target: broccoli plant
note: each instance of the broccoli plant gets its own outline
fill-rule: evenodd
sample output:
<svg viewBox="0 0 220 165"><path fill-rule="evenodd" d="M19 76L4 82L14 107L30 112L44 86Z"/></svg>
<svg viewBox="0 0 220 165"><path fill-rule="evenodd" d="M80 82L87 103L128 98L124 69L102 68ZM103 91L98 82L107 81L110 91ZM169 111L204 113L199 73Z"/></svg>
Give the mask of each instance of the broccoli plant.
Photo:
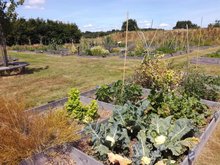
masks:
<svg viewBox="0 0 220 165"><path fill-rule="evenodd" d="M87 132L93 136L91 141L93 145L94 155L98 157L98 159L115 163L126 162L125 164L131 164L131 163L139 165L140 164L148 165L157 163L162 161L170 164L177 162L179 156L183 156L188 150L198 143L198 139L193 137L195 132L195 128L193 122L189 119L183 118L173 121L171 116L165 118L161 118L157 115L154 114L150 115L146 115L145 111L149 103L148 101L142 101L137 105L133 105L130 103L126 104L122 107L119 106L114 110L113 115L106 123L98 124L94 126L90 125L86 128Z"/></svg>
<svg viewBox="0 0 220 165"><path fill-rule="evenodd" d="M92 121L98 117L98 107L97 102L96 100L90 101L92 102L88 105L83 105L80 100L80 93L78 89L72 88L68 94L68 100L66 104L65 105L66 110L69 112L70 116L78 120L83 122L88 123Z"/></svg>
<svg viewBox="0 0 220 165"><path fill-rule="evenodd" d="M99 88L97 90L95 96L96 94L96 99L106 102L111 103L118 105L122 105L129 101L133 103L135 103L140 100L143 93L142 94L142 90L141 86L131 83L125 83L123 89L123 84L122 80L118 80L118 81L114 83L110 86L106 85L103 85Z"/></svg>

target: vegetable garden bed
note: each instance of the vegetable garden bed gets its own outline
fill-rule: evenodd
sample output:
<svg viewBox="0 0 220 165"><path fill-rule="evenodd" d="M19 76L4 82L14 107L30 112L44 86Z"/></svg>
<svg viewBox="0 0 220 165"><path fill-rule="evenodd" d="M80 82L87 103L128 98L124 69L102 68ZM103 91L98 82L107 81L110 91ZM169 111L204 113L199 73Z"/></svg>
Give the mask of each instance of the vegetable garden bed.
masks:
<svg viewBox="0 0 220 165"><path fill-rule="evenodd" d="M44 113L48 111L53 111L58 109L62 109L68 100L67 96L66 98L60 99L61 100L52 101L47 104L45 104L41 106L30 109L25 112L29 113L28 112L40 113ZM101 121L105 120L110 117L114 108L114 106L110 104L99 101L97 101L98 105L98 113L100 116L101 117L97 120L100 121L101 123ZM82 96L80 96L80 101L84 104L89 104L93 99ZM83 92L82 95L84 94Z"/></svg>
<svg viewBox="0 0 220 165"><path fill-rule="evenodd" d="M36 164L41 164L50 161L48 162L59 161L61 157L64 161L70 161L67 163L72 164L80 165L87 164L93 165L94 164L101 165L102 163L89 156L82 152L90 153L89 145L85 147L85 137L83 137L80 143L69 144L67 144L60 146L51 148L43 153L38 154L33 156L32 158L25 160L20 163L23 165L30 164L34 162ZM220 112L219 112L217 113L216 113L208 126L205 131L200 138L200 141L198 145L192 150L191 150L182 163L183 165L187 165L192 163L194 159L198 156L208 139L215 127L219 121L220 117L219 119ZM59 100L51 102L42 106L28 110L33 112L42 113L48 110L51 110L59 108L65 106L63 105L67 102L68 98L64 98ZM83 103L87 104L93 99L85 97L88 96L93 95L96 90L97 89L93 89L93 90L88 91L81 94L80 99ZM114 107L112 104L106 103L99 101L98 100L99 109L105 110L112 111ZM209 106L214 107L219 106L219 104L215 102L208 101L204 101L204 103L208 104ZM108 121L103 119L102 121L105 123ZM82 151L77 150L79 149L74 148L74 146L82 150ZM114 157L115 156L117 157L117 155L110 155L113 156L112 161ZM148 92L150 91L148 90L144 90ZM75 145L79 144L79 146Z"/></svg>
<svg viewBox="0 0 220 165"><path fill-rule="evenodd" d="M101 165L103 164L99 162L93 158L87 155L81 151L73 147L72 144L66 144L64 145L51 148L46 151L42 153L37 154L33 156L32 157L22 161L20 164L21 165L29 165L36 164L34 165L51 164L59 164L78 165Z"/></svg>
<svg viewBox="0 0 220 165"><path fill-rule="evenodd" d="M202 134L199 139L199 143L193 149L189 150L187 156L185 156L185 159L182 158L183 161L179 164L186 165L191 165L193 162L198 156L202 150L205 144L208 140L210 136L219 122L220 118L219 119L220 111L217 111L213 116L212 120L210 120L210 122L206 127L205 131ZM91 141L95 140L94 139L94 134L92 140L88 140L87 142L84 138L76 147L78 148L84 152L90 155L91 156L95 156L91 154L92 150L91 145L90 147ZM119 155L115 154L112 155L112 161L118 161L120 158L121 163L124 162L130 163L132 162L128 159L124 157L120 157ZM99 152L106 152L106 147L105 147L101 144L100 149L99 146L95 146L96 149L99 148ZM109 141L109 143L116 143L116 141L115 141L106 133L105 141L107 138ZM220 106L218 103L208 101L209 106L212 107ZM100 130L96 128L94 128L94 131L97 131L97 136L101 134L98 134ZM122 136L121 142L126 141L125 137ZM109 162L104 161L103 164L109 164ZM134 143L137 141L133 141L130 143ZM139 135L139 138L141 138L141 135ZM106 126L105 124L104 129ZM181 128L184 129L184 128L185 127Z"/></svg>

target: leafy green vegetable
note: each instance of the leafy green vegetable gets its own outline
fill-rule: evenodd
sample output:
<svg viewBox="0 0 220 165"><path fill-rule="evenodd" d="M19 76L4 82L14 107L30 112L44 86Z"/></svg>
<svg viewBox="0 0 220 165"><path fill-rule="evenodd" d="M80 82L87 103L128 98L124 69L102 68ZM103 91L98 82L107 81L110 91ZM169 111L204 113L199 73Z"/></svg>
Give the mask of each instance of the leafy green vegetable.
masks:
<svg viewBox="0 0 220 165"><path fill-rule="evenodd" d="M101 160L105 162L108 158L107 154L112 153L117 155L121 155L124 159L132 160L133 164L154 164L159 161L174 162L178 160L178 156L181 156L196 144L198 143L198 139L192 137L195 131L195 128L192 120L184 118L176 119L178 120L173 121L173 116L169 116L166 118L161 118L157 115L153 114L149 115L146 115L146 110L149 103L148 101L142 101L136 105L132 105L131 103L125 104L123 107L119 106L114 110L113 115L106 123L98 124L94 126L90 125L86 128L87 132L92 135L92 141L94 152L94 154Z"/></svg>
<svg viewBox="0 0 220 165"><path fill-rule="evenodd" d="M194 96L200 98L214 101L218 101L220 98L220 77L217 77L209 76L195 72L193 72L185 76L184 80L181 84L184 92L185 93L190 96Z"/></svg>
<svg viewBox="0 0 220 165"><path fill-rule="evenodd" d="M206 124L206 120L209 115L210 117L210 112L207 106L201 103L197 98L188 96L184 93L183 96L181 96L177 94L173 91L167 91L163 90L159 91L151 90L151 93L148 98L150 101L150 106L148 109L148 113L152 113L157 114L162 117L167 117L173 115L174 119L186 118L191 119L193 120L196 125L201 126L205 124Z"/></svg>
<svg viewBox="0 0 220 165"><path fill-rule="evenodd" d="M92 121L98 117L97 111L98 113L98 108L97 101L93 100L90 104L86 106L81 103L80 100L80 93L78 89L72 88L68 94L68 100L66 104L65 105L66 110L69 112L70 116L83 122L88 123Z"/></svg>
<svg viewBox="0 0 220 165"><path fill-rule="evenodd" d="M97 90L95 96L96 94L96 99L109 103L112 103L118 105L122 105L129 101L133 103L135 103L140 100L143 93L142 92L142 88L138 85L130 83L125 83L124 87L123 89L123 84L122 80L118 80L118 81L114 83L110 86L106 85L103 85L99 88Z"/></svg>

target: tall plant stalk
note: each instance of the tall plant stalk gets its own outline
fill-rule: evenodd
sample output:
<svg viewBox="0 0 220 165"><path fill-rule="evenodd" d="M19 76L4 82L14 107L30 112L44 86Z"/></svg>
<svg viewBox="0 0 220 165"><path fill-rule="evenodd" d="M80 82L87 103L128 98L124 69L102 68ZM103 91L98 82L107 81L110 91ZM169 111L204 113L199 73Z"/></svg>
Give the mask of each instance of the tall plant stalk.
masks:
<svg viewBox="0 0 220 165"><path fill-rule="evenodd" d="M202 31L203 17L201 19L201 23L199 31L199 38L198 47L198 51L196 55L196 70L198 67L198 56L200 48L201 40Z"/></svg>
<svg viewBox="0 0 220 165"><path fill-rule="evenodd" d="M123 80L122 89L121 96L123 96L124 90L125 81L126 71L127 58L128 46L128 25L129 13L127 13L127 19L126 26L126 30L125 45L125 50L124 61L123 76Z"/></svg>
<svg viewBox="0 0 220 165"><path fill-rule="evenodd" d="M187 33L186 37L187 43L187 76L189 73L189 31L188 24L186 25Z"/></svg>

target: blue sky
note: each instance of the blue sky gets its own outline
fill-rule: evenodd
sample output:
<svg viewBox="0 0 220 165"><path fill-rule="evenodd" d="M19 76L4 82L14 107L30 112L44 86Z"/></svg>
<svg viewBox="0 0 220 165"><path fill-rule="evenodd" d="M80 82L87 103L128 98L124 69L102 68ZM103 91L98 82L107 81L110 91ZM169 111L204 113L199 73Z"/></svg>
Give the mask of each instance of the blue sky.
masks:
<svg viewBox="0 0 220 165"><path fill-rule="evenodd" d="M146 28L150 26L152 19L154 23L152 27L161 27L167 29L172 28L178 20L192 20L192 22L200 25L201 19L203 16L203 26L207 26L210 22L214 22L216 19L220 19L220 0L64 0L60 1L50 0L26 0L25 4L17 9L20 17L29 18L40 18L56 20L67 22L76 23L82 31L96 31L116 29L120 29L123 21L126 19L126 14L128 10L130 18L136 19L139 27Z"/></svg>

